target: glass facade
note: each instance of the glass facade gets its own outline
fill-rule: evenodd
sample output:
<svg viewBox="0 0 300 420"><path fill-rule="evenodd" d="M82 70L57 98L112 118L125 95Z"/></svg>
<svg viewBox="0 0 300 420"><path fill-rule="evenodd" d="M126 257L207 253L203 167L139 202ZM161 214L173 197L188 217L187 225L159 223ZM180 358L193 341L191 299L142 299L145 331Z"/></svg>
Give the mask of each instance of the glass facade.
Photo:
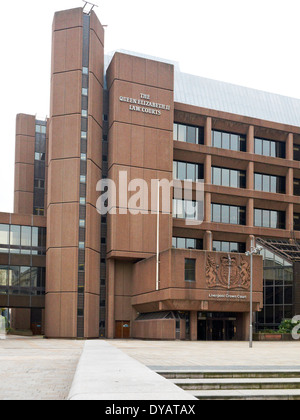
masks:
<svg viewBox="0 0 300 420"><path fill-rule="evenodd" d="M201 239L184 238L178 237L173 237L172 240L172 247L178 249L188 249L203 250L203 240Z"/></svg>
<svg viewBox="0 0 300 420"><path fill-rule="evenodd" d="M293 265L287 261L279 257L273 253L265 249L261 252L264 262L264 306L263 311L257 314L257 330L272 329L277 329L284 319L291 319L293 316Z"/></svg>
<svg viewBox="0 0 300 420"><path fill-rule="evenodd" d="M0 295L23 295L40 296L45 294L46 269L42 267L14 266L8 266L0 265Z"/></svg>
<svg viewBox="0 0 300 420"><path fill-rule="evenodd" d="M241 253L245 253L246 251L246 243L233 242L223 241L213 241L213 251L220 252L224 252Z"/></svg>
<svg viewBox="0 0 300 420"><path fill-rule="evenodd" d="M216 167L212 167L212 184L214 185L230 187L237 188L246 188L246 171L243 171L231 169Z"/></svg>
<svg viewBox="0 0 300 420"><path fill-rule="evenodd" d="M47 121L40 121L36 120L35 146L35 151L34 174L34 202L33 215L45 216L45 171L46 149L46 141Z"/></svg>
<svg viewBox="0 0 300 420"><path fill-rule="evenodd" d="M0 224L0 253L22 254L27 255L46 255L46 228L25 226L11 225Z"/></svg>
<svg viewBox="0 0 300 420"><path fill-rule="evenodd" d="M204 144L204 129L203 127L199 127L175 123L174 126L174 135L173 137L174 141L178 141L183 142L194 144Z"/></svg>
<svg viewBox="0 0 300 420"><path fill-rule="evenodd" d="M278 229L285 229L286 225L286 216L284 211L276 211L261 209L254 209L254 226L257 227L271 228Z"/></svg>
<svg viewBox="0 0 300 420"><path fill-rule="evenodd" d="M204 166L201 164L197 164L177 161L173 161L173 178L176 179L184 181L185 180L190 180L194 182L198 180L202 180L204 177Z"/></svg>
<svg viewBox="0 0 300 420"><path fill-rule="evenodd" d="M271 157L281 158L285 158L286 156L285 147L285 143L283 142L275 141L266 139L256 138L255 139L255 146L254 153L260 155Z"/></svg>
<svg viewBox="0 0 300 420"><path fill-rule="evenodd" d="M257 191L285 194L286 192L286 181L285 177L269 175L257 173L255 173L254 188Z"/></svg>
<svg viewBox="0 0 300 420"><path fill-rule="evenodd" d="M246 152L246 136L233 133L224 132L215 130L212 130L212 145L213 147L225 149L235 151L239 151Z"/></svg>
<svg viewBox="0 0 300 420"><path fill-rule="evenodd" d="M233 224L240 225L246 225L246 207L240 206L232 206L221 204L212 203L211 210L212 211L211 218L212 222L217 223Z"/></svg>

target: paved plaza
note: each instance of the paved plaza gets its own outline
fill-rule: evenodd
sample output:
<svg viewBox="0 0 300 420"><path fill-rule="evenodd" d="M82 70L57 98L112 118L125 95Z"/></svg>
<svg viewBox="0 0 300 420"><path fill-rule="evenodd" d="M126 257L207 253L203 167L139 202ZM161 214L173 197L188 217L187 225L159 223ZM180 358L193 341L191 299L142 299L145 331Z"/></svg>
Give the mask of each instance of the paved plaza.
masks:
<svg viewBox="0 0 300 420"><path fill-rule="evenodd" d="M168 342L128 340L106 340L111 344L117 347L130 356L149 367L157 370L162 369L182 368L195 369L223 369L259 368L274 369L300 369L300 341L288 342L254 342L251 350L247 342L198 342L172 341Z"/></svg>
<svg viewBox="0 0 300 420"><path fill-rule="evenodd" d="M155 370L166 370L179 369L199 370L220 369L224 370L251 369L271 369L279 370L300 369L300 342L254 342L254 349L249 349L247 342L171 342L128 340L104 340L110 345L120 350L137 361ZM9 337L5 340L0 340L0 400L62 400L67 399L71 388L78 363L85 345L85 341L63 340L48 340L32 337ZM110 352L106 352L106 357L110 356ZM113 350L111 354L113 358Z"/></svg>
<svg viewBox="0 0 300 420"><path fill-rule="evenodd" d="M21 338L9 336L6 340L0 340L0 400L63 400L67 398L73 379L78 362L84 345L84 341L51 340L47 340L40 338Z"/></svg>

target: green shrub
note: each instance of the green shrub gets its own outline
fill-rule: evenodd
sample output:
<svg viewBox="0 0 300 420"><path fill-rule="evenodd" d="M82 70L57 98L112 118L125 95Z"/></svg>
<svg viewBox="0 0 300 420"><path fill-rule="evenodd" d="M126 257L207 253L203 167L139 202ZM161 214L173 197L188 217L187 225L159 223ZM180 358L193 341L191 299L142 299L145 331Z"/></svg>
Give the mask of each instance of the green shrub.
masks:
<svg viewBox="0 0 300 420"><path fill-rule="evenodd" d="M283 320L279 328L279 332L282 334L291 334L295 326L300 325L300 321L298 322L293 322L292 320L288 319L284 320Z"/></svg>

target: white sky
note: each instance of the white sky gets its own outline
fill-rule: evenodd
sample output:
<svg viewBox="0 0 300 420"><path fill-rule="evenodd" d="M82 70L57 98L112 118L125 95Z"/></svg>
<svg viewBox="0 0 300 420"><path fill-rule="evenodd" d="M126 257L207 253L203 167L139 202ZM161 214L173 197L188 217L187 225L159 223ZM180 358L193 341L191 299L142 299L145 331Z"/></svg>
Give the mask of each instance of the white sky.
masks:
<svg viewBox="0 0 300 420"><path fill-rule="evenodd" d="M121 48L179 61L181 70L188 73L300 98L300 77L299 30L300 0L294 0L136 0L95 0L99 5L96 12L102 24L107 25L105 47L107 52ZM0 212L13 212L14 158L15 136L15 117L17 113L28 113L43 118L49 114L51 40L51 28L53 16L55 11L83 6L81 0L14 0L3 7L0 31L2 64L0 68L1 85L0 140Z"/></svg>

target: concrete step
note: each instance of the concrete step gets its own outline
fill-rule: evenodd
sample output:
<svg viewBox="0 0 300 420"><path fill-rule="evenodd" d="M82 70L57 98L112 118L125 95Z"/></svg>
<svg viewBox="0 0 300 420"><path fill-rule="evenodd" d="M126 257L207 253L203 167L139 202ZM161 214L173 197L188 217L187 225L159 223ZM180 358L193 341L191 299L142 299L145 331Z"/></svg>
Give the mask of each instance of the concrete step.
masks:
<svg viewBox="0 0 300 420"><path fill-rule="evenodd" d="M157 370L156 372L167 379L243 379L250 378L254 379L263 378L300 378L300 369L298 370L281 370L277 371L267 370L248 370L226 371L199 371L195 370L191 371L186 370L174 371L163 371Z"/></svg>
<svg viewBox="0 0 300 420"><path fill-rule="evenodd" d="M214 390L300 390L300 378L260 378L256 379L248 378L240 378L236 379L175 379L169 380L174 384L185 390L191 391Z"/></svg>
<svg viewBox="0 0 300 420"><path fill-rule="evenodd" d="M190 393L199 400L300 400L300 390L243 390L229 391L222 390L224 391L194 391Z"/></svg>

